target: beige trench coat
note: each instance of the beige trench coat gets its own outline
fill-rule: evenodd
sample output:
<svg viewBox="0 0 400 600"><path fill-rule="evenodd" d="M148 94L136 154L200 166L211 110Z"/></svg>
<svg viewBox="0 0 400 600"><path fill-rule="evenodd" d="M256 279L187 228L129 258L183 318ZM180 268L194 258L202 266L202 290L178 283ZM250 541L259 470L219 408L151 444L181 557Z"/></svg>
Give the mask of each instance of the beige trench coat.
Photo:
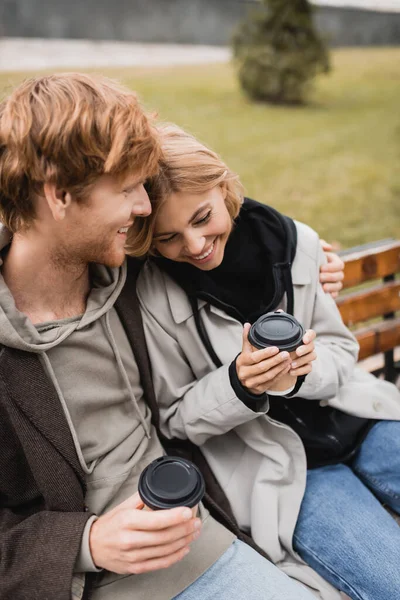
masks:
<svg viewBox="0 0 400 600"><path fill-rule="evenodd" d="M305 488L306 478L306 459L302 441L290 428L269 418L267 402L262 412L255 412L245 406L235 395L229 381L228 367L242 347L242 325L218 308L200 301L201 316L215 350L224 366L216 369L198 335L189 302L180 287L150 261L144 268L138 282L138 291L141 304L156 393L159 402L163 432L167 437L188 438L201 448L230 501L234 513L241 527L250 530L255 542L266 551L272 562L292 577L307 586L322 600L339 600L340 594L303 562L293 549L292 538ZM400 392L392 384L382 381L356 367L358 348L355 338L343 324L338 310L330 295L324 293L319 283L319 268L324 260L317 233L304 224L296 223L298 234L297 252L292 268L294 291L294 314L306 329L313 328L318 335L315 344L318 357L299 392L298 396L338 408L348 413L378 419L400 419Z"/></svg>

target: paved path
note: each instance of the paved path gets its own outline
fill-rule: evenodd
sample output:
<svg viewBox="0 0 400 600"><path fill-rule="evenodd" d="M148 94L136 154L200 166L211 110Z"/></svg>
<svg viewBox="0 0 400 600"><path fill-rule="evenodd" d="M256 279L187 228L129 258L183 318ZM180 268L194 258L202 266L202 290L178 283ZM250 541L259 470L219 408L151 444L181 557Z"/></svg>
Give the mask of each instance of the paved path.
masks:
<svg viewBox="0 0 400 600"><path fill-rule="evenodd" d="M225 62L230 59L230 49L225 47L191 45L149 44L105 41L44 39L30 38L0 38L0 71L19 71L55 68L145 66L167 66L208 63Z"/></svg>

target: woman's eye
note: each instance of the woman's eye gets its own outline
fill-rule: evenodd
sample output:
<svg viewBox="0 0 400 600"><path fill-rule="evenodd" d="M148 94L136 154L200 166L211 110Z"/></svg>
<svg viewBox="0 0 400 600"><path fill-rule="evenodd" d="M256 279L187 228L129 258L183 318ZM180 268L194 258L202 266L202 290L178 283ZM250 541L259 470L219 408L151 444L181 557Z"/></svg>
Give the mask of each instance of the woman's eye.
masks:
<svg viewBox="0 0 400 600"><path fill-rule="evenodd" d="M160 243L167 243L171 241L175 238L175 235L172 236L168 238L163 239L159 239L158 241Z"/></svg>
<svg viewBox="0 0 400 600"><path fill-rule="evenodd" d="M212 211L210 210L204 217L196 222L195 225L198 225L207 222L211 217Z"/></svg>

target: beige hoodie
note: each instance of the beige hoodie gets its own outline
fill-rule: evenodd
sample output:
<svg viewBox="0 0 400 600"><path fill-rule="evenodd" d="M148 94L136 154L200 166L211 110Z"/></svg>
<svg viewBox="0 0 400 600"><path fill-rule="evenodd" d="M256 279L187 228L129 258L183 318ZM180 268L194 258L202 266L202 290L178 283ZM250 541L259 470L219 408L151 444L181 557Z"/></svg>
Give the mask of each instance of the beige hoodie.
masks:
<svg viewBox="0 0 400 600"><path fill-rule="evenodd" d="M10 347L39 354L42 363L57 392L72 434L79 459L86 476L87 491L85 501L90 511L95 515L100 516L136 492L138 479L143 467L164 453L151 422L151 413L144 400L137 367L132 350L114 306L126 280L126 264L120 268L110 269L100 265L91 265L92 287L84 314L72 318L33 325L27 317L16 308L14 299L0 275L0 343ZM194 581L218 559L233 541L234 536L215 521L202 508L203 532L186 558L169 569L153 573L124 577L105 571L99 574L98 586L92 597L96 600L105 598L115 600L148 599L163 600L174 597ZM94 516L86 526L76 567L77 572L97 571L90 554L88 539ZM9 237L3 228L0 232L0 249L9 244Z"/></svg>

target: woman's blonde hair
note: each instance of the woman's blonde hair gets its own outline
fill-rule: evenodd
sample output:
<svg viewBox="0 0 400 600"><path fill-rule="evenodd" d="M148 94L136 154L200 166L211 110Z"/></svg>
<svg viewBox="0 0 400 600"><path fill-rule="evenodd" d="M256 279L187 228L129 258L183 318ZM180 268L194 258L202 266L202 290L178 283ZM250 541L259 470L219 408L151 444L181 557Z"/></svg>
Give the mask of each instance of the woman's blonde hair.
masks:
<svg viewBox="0 0 400 600"><path fill-rule="evenodd" d="M203 193L219 185L223 186L226 190L225 204L232 220L237 217L243 200L243 187L237 175L230 170L222 160L219 155L198 141L195 137L173 124L167 124L157 125L161 144L162 156L160 160L158 173L147 181L146 187L152 206L152 214L146 218L137 217L133 226L128 234L126 252L133 256L141 257L152 253L152 244L156 218L162 204L172 193Z"/></svg>

